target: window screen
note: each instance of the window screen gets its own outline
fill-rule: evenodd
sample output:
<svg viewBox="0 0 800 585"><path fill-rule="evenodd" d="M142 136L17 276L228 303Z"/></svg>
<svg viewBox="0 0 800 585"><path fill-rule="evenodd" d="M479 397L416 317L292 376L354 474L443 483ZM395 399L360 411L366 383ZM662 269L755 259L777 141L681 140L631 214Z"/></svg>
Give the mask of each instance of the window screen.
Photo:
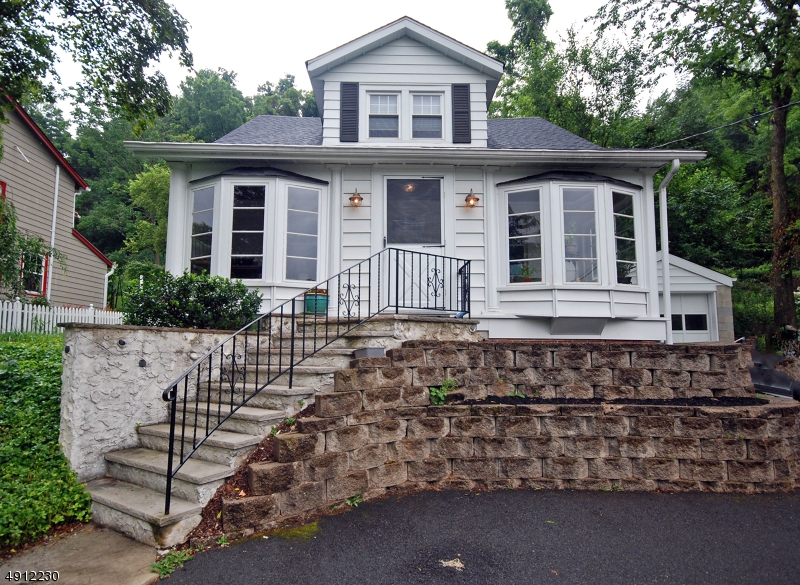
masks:
<svg viewBox="0 0 800 585"><path fill-rule="evenodd" d="M441 181L437 179L387 179L387 243L391 245L398 244L417 244L438 245L442 244L441 227Z"/></svg>

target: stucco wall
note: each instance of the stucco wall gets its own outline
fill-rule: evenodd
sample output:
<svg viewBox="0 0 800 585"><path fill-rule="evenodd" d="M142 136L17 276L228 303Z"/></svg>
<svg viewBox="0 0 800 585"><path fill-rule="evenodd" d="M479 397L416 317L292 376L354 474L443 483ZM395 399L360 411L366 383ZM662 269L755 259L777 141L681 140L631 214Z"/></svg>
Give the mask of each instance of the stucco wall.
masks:
<svg viewBox="0 0 800 585"><path fill-rule="evenodd" d="M190 366L197 357L201 356L230 334L230 332L145 327L75 324L65 326L65 345L63 360L60 444L80 482L104 476L106 471L104 454L110 451L138 446L137 424L152 424L168 420L167 407L161 396L164 388Z"/></svg>

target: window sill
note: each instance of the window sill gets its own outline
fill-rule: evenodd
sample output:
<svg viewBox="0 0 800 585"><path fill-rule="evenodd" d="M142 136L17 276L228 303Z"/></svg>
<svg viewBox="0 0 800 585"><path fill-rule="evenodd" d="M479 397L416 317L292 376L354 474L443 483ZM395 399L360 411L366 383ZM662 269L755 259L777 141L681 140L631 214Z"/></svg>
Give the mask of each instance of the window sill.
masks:
<svg viewBox="0 0 800 585"><path fill-rule="evenodd" d="M647 292L645 288L635 285L602 285L595 283L584 283L562 284L556 285L544 283L520 283L505 285L498 287L497 291L502 292L506 292L524 290L585 290L589 289L596 290L620 290L634 292Z"/></svg>

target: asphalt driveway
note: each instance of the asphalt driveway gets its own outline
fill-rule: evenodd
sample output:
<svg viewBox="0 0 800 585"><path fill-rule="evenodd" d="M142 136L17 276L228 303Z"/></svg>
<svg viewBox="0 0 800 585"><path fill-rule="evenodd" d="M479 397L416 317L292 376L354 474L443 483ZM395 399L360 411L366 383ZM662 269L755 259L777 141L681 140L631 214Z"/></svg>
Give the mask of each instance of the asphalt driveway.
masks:
<svg viewBox="0 0 800 585"><path fill-rule="evenodd" d="M317 585L450 583L455 584L770 584L800 584L800 494L736 495L696 493L674 494L519 490L488 492L426 492L364 503L344 514L320 519L318 532L306 540L260 537L225 549L203 552L168 579L169 585L188 584L302 584Z"/></svg>

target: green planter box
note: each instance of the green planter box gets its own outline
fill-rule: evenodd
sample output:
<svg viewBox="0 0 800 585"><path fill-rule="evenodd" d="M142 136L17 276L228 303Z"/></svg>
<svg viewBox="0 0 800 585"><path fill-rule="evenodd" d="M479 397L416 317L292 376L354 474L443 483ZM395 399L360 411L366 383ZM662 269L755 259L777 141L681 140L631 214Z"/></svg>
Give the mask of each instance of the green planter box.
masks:
<svg viewBox="0 0 800 585"><path fill-rule="evenodd" d="M328 297L327 291L320 290L310 291L305 295L305 313L310 314L323 315L327 313L329 297Z"/></svg>

